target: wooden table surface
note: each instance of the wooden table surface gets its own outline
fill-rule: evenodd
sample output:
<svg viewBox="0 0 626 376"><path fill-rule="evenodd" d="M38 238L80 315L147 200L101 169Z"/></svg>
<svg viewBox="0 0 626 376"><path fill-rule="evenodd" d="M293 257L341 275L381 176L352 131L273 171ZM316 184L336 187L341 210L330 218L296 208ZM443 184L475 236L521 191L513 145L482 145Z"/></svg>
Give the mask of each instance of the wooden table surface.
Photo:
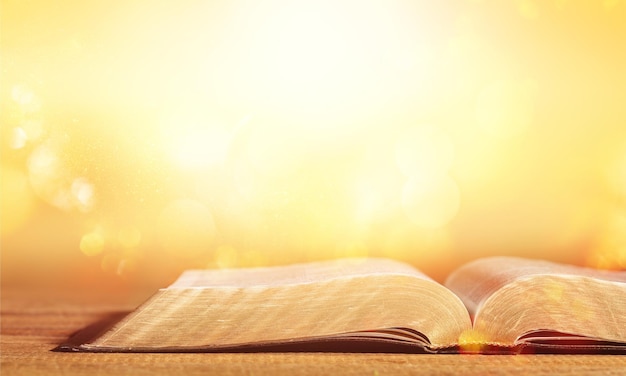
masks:
<svg viewBox="0 0 626 376"><path fill-rule="evenodd" d="M0 355L1 353L1 375L47 375L51 374L80 375L168 375L221 374L228 375L251 374L278 374L301 375L338 373L342 374L369 375L426 373L433 374L463 374L470 375L531 373L535 375L546 374L598 374L619 375L626 374L626 356L612 355L520 355L514 356L393 354L331 353L259 353L237 354L119 354L63 353L50 351L72 333L112 313L130 311L155 291L149 290L121 293L97 291L2 288Z"/></svg>

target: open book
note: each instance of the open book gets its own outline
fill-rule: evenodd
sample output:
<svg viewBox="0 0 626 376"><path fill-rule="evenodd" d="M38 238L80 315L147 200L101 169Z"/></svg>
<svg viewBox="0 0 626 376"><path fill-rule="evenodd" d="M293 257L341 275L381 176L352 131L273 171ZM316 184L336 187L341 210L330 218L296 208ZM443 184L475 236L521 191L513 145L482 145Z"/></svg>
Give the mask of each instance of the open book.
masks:
<svg viewBox="0 0 626 376"><path fill-rule="evenodd" d="M441 285L407 264L387 259L347 259L277 267L219 270L192 270L184 272L170 287L160 290L139 308L92 338L81 336L79 342L64 346L61 350L126 352L311 350L318 351L370 351L437 352L626 352L626 273L602 271L521 258L495 257L476 260L458 269Z"/></svg>

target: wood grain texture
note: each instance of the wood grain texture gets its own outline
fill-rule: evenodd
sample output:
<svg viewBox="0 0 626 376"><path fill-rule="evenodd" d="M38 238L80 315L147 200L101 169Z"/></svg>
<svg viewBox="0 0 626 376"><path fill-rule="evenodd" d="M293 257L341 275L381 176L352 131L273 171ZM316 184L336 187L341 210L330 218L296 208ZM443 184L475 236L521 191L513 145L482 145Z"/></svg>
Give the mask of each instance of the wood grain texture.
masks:
<svg viewBox="0 0 626 376"><path fill-rule="evenodd" d="M129 311L149 297L154 290L149 290L127 293L83 291L27 290L11 288L2 288L2 313L0 346L2 375L48 375L53 374L76 375L179 375L211 374L238 375L242 374L303 375L338 373L359 375L410 374L420 373L481 375L492 374L517 375L521 373L538 375L549 374L597 374L620 375L626 373L626 356L534 355L503 356L463 355L362 354L326 353L259 353L237 354L130 354L60 353L50 351L73 333L95 321L117 312Z"/></svg>

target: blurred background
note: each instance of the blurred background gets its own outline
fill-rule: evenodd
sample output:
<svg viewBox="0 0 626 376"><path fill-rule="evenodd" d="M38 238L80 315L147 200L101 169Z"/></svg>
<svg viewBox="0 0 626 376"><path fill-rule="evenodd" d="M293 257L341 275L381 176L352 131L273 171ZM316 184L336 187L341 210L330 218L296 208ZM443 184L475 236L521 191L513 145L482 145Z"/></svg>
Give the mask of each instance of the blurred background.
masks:
<svg viewBox="0 0 626 376"><path fill-rule="evenodd" d="M295 1L74 1L1 0L1 257L3 286L166 286L184 269L274 265L351 256L383 256L407 261L440 281L463 262L490 255L516 255L611 269L626 269L626 0Z"/></svg>

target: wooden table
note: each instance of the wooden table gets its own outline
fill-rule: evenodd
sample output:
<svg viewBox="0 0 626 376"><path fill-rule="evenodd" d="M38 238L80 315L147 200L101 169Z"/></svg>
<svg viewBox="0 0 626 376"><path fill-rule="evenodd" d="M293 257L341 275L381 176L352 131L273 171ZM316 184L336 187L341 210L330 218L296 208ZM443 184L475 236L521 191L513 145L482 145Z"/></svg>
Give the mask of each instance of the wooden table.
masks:
<svg viewBox="0 0 626 376"><path fill-rule="evenodd" d="M367 375L430 373L475 375L498 374L598 374L619 375L626 374L626 356L535 355L500 356L456 355L308 353L191 354L118 354L62 353L50 351L72 333L112 313L131 310L153 293L154 289L120 293L111 291L51 290L16 288L2 288L2 335L0 340L1 368L2 375L45 375L54 374L77 375L167 375L222 374L226 375L245 374L278 374L301 375L333 373Z"/></svg>

